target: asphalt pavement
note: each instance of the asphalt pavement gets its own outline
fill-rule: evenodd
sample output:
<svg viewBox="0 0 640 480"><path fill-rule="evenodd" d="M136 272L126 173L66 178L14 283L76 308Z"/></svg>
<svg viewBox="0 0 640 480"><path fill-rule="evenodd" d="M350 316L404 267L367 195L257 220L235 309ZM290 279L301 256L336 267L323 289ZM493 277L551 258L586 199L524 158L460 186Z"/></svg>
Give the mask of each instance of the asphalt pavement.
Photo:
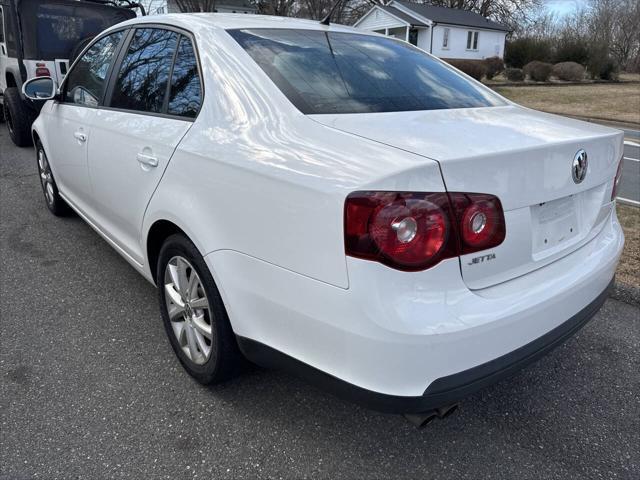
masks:
<svg viewBox="0 0 640 480"><path fill-rule="evenodd" d="M336 399L287 374L254 368L233 382L207 389L194 382L180 367L166 339L156 303L156 291L78 217L56 219L46 209L38 181L33 150L13 147L2 125L0 139L0 479L215 478L357 478L520 479L573 478L640 479L640 321L638 307L611 299L586 327L556 350L525 370L465 400L455 415L419 430L398 416L379 414Z"/></svg>
<svg viewBox="0 0 640 480"><path fill-rule="evenodd" d="M640 140L636 141L632 140L625 140L624 153L621 180L618 191L618 199L625 203L640 207Z"/></svg>

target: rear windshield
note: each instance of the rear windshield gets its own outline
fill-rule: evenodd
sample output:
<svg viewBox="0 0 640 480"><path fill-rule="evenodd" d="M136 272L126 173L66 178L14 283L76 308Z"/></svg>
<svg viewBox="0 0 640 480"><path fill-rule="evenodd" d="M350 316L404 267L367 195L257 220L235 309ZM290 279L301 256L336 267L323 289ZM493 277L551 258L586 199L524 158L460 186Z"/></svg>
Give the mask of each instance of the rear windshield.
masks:
<svg viewBox="0 0 640 480"><path fill-rule="evenodd" d="M129 10L97 4L69 1L38 2L30 0L21 2L20 7L20 13L24 51L24 58L39 60L68 59L75 45L86 38L94 36L112 25L134 17L135 13Z"/></svg>
<svg viewBox="0 0 640 480"><path fill-rule="evenodd" d="M408 44L384 37L346 33L282 29L241 29L228 32L248 53L295 106L306 114L390 112L497 106L505 104L497 95L465 78L446 65Z"/></svg>

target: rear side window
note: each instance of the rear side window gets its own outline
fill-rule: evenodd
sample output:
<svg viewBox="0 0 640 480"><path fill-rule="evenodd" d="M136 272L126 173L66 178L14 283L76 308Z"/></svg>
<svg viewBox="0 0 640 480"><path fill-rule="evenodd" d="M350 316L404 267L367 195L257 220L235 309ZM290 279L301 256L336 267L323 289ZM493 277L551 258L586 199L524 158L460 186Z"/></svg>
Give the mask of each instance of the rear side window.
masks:
<svg viewBox="0 0 640 480"><path fill-rule="evenodd" d="M202 99L201 84L198 69L198 64L192 42L189 38L182 36L180 41L172 74L170 94L167 113L191 118L195 118L200 108Z"/></svg>
<svg viewBox="0 0 640 480"><path fill-rule="evenodd" d="M167 90L170 72L178 40L179 34L173 31L153 28L136 29L127 51L122 61L114 88L110 106L123 109L145 112L162 113Z"/></svg>
<svg viewBox="0 0 640 480"><path fill-rule="evenodd" d="M118 50L118 46L125 32L120 31L104 37L92 45L89 49L77 62L66 78L63 98L65 102L92 107L97 107L105 90L107 75L110 67Z"/></svg>
<svg viewBox="0 0 640 480"><path fill-rule="evenodd" d="M448 66L408 44L384 37L347 33L283 29L252 29L248 30L229 30L231 35L300 111L307 114L388 112L483 107L505 104L499 96L467 79Z"/></svg>

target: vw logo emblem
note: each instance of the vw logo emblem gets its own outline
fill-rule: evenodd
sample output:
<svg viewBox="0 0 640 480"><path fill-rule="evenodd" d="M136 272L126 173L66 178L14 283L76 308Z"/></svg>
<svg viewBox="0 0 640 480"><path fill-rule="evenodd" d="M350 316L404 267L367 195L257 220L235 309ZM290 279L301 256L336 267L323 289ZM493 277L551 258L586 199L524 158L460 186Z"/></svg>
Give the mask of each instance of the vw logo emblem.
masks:
<svg viewBox="0 0 640 480"><path fill-rule="evenodd" d="M584 179L586 177L588 165L588 157L586 152L584 149L580 149L575 155L573 160L572 167L572 175L573 181L577 184L581 183Z"/></svg>

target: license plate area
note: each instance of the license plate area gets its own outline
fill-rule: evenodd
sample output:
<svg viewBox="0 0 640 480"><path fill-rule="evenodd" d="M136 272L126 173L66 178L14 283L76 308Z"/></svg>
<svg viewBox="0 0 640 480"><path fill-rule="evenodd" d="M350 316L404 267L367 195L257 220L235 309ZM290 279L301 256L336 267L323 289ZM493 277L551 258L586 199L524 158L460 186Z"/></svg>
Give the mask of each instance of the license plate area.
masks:
<svg viewBox="0 0 640 480"><path fill-rule="evenodd" d="M579 226L578 203L576 195L566 197L532 206L531 210L532 222L532 248L534 257L550 255L565 248L576 241L580 231Z"/></svg>

